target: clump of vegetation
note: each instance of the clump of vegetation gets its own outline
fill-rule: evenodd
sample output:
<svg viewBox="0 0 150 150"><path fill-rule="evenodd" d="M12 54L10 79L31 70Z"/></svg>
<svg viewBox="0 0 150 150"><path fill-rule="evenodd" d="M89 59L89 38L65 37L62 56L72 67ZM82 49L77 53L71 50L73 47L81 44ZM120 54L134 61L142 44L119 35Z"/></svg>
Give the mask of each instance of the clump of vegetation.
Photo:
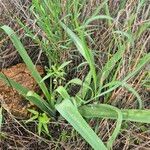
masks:
<svg viewBox="0 0 150 150"><path fill-rule="evenodd" d="M148 46L148 42L150 37L149 30L150 25L148 11L148 1L143 0L136 2L123 2L110 4L107 0L100 3L91 14L83 17L82 15L85 11L84 6L89 2L77 0L63 2L59 0L49 1L32 0L31 10L38 32L25 25L18 18L18 22L24 29L27 36L31 38L41 48L48 58L47 74L43 79L38 73L31 59L14 31L10 27L6 26L1 27L8 35L25 63L44 94L44 99L34 91L30 91L12 80L7 78L2 74L0 74L0 79L4 80L7 84L12 86L27 99L33 103L43 111L42 115L36 112L30 120L39 119L39 135L41 132L41 126L40 121L44 120L43 131L49 134L47 126L49 119L62 119L57 112L71 124L74 128L88 143L94 150L105 149L112 149L115 141L118 135L121 131L121 126L124 120L132 122L150 123L150 112L139 92L139 88L145 88L146 91L149 87L149 71L144 68L150 61L150 55ZM95 131L90 127L89 123L92 118L97 118L114 119L116 122L116 126L106 142L102 142L101 138L97 134L96 130L98 121L96 122L94 127ZM71 92L74 86L79 89L73 95ZM69 72L75 72L72 76L68 78ZM45 83L45 80L48 80L48 87ZM46 122L43 118L46 117Z"/></svg>

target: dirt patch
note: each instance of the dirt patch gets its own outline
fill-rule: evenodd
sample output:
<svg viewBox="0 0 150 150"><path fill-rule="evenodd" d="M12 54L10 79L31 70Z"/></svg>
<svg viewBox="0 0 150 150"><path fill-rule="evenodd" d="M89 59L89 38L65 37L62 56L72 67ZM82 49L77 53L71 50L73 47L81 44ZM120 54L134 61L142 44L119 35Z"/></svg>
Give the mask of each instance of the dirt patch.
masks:
<svg viewBox="0 0 150 150"><path fill-rule="evenodd" d="M9 111L15 116L20 118L25 117L27 117L28 112L27 109L28 108L32 105L14 89L10 86L7 86L1 79L0 81L0 96L2 104L5 109ZM38 87L36 82L27 68L25 64L21 63L6 69L2 69L1 72L7 77L14 80L15 81L20 84L24 87L25 87L32 91L39 91L39 87ZM40 74L40 75L44 74L44 72L43 68L39 65L37 65L36 68Z"/></svg>

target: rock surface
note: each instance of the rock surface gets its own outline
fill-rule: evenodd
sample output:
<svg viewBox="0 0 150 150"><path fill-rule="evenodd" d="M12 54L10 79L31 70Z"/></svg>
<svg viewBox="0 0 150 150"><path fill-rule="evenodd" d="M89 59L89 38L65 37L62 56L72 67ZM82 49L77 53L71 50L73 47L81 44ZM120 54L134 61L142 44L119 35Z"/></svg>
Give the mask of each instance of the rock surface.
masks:
<svg viewBox="0 0 150 150"><path fill-rule="evenodd" d="M28 113L27 108L29 108L31 105L31 103L30 103L14 89L13 88L8 86L1 80L0 81L0 100L3 107L8 111L12 113L15 117L19 118L23 118L27 117ZM29 89L30 90L35 91L39 91L39 87L38 87L36 82L31 75L31 74L24 63L20 63L7 69L2 69L1 72L11 79L19 83L23 86ZM44 71L43 68L39 65L36 66L36 67L41 76L43 73L44 75Z"/></svg>

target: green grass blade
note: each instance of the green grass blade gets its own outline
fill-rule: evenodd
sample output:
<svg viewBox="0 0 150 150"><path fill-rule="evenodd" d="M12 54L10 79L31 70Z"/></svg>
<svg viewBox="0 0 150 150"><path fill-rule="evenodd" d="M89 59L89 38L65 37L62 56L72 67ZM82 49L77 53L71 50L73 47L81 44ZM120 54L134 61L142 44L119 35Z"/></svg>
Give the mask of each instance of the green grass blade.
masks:
<svg viewBox="0 0 150 150"><path fill-rule="evenodd" d="M85 22L84 26L86 26L92 22L96 20L102 19L113 20L115 20L111 17L106 15L97 15L99 16L95 16L90 18Z"/></svg>
<svg viewBox="0 0 150 150"><path fill-rule="evenodd" d="M124 83L124 85L123 86L135 96L136 96L137 100L139 104L139 109L142 109L143 108L143 104L142 100L140 96L134 88L133 88L128 84Z"/></svg>
<svg viewBox="0 0 150 150"><path fill-rule="evenodd" d="M84 47L82 42L76 34L67 27L64 23L60 22L60 24L70 37L75 44L78 50L85 59L85 61L86 59L88 63L88 59L89 59L86 53L87 53L87 51Z"/></svg>
<svg viewBox="0 0 150 150"><path fill-rule="evenodd" d="M26 98L36 105L36 106L45 112L47 112L50 116L55 117L56 113L55 115L55 110L52 110L47 102L40 96L36 93L32 91L28 91L27 95L26 93Z"/></svg>
<svg viewBox="0 0 150 150"><path fill-rule="evenodd" d="M50 95L46 86L44 83L45 82L40 82L42 79L40 75L36 69L35 65L31 62L33 61L31 60L23 46L18 37L13 30L9 27L5 25L1 27L8 35L12 41L16 49L19 53L25 63L30 71L32 75L36 81L39 85L41 89L45 95L48 100L50 100ZM52 105L51 103L51 107L53 107Z"/></svg>
<svg viewBox="0 0 150 150"><path fill-rule="evenodd" d="M109 0L105 0L99 4L99 7L98 5L92 14L93 15L89 18L92 18L98 15L100 11L108 1Z"/></svg>
<svg viewBox="0 0 150 150"><path fill-rule="evenodd" d="M76 96L81 97L83 98L81 99L85 99L85 98L87 94L88 90L92 88L89 88L91 83L91 78L92 80L91 76L91 72L89 70L89 72L86 76L84 81L83 82L83 88L79 89L81 90L76 94ZM90 91L93 93L93 90ZM85 85L87 86L84 86ZM92 95L93 95L93 94L92 93Z"/></svg>
<svg viewBox="0 0 150 150"><path fill-rule="evenodd" d="M103 86L100 90L105 89L107 87L111 87L109 89L99 94L98 94L94 97L85 102L84 104L86 104L99 97L105 95L110 92L111 92L117 88L121 86L125 88L135 96L136 96L139 106L140 109L142 109L143 105L142 107L143 103L141 98L135 89L130 86L130 85L123 81L113 81Z"/></svg>
<svg viewBox="0 0 150 150"><path fill-rule="evenodd" d="M91 128L87 123L82 117L75 106L73 105L69 99L65 99L63 102L57 105L56 106L57 111L74 127L88 143L92 146L94 150L107 150L107 149L103 143L100 139Z"/></svg>
<svg viewBox="0 0 150 150"><path fill-rule="evenodd" d="M23 95L26 99L30 101L38 107L43 111L44 111L53 116L54 116L55 113L54 112L49 106L50 105L39 96L38 97L38 98L34 96L27 96L27 95L29 91L29 90L18 83L6 77L4 74L0 73L0 80L2 80L9 86L10 86L19 92L19 94ZM37 95L35 92L34 95L36 94Z"/></svg>
<svg viewBox="0 0 150 150"><path fill-rule="evenodd" d="M131 36L131 32L129 35L129 33L118 30L113 32L114 33L116 33L122 35L123 37L127 37L128 41L133 45L134 43L134 39L132 35Z"/></svg>
<svg viewBox="0 0 150 150"><path fill-rule="evenodd" d="M93 54L91 50L87 47L84 37L83 38L81 41L80 38L72 31L63 23L61 21L60 24L62 27L66 32L72 40L76 46L78 50L87 62L89 65L90 69L94 82L95 87L95 91L96 91L97 81L96 74L95 63ZM82 36L82 33L81 34Z"/></svg>
<svg viewBox="0 0 150 150"><path fill-rule="evenodd" d="M63 63L62 63L59 68L60 70L63 69L73 61L68 61Z"/></svg>
<svg viewBox="0 0 150 150"><path fill-rule="evenodd" d="M104 80L107 79L107 78L116 64L122 57L124 53L125 49L125 46L123 45L119 45L118 48L119 49L113 56L110 60L109 59L103 68L102 71L101 79L101 83L103 83Z"/></svg>
<svg viewBox="0 0 150 150"><path fill-rule="evenodd" d="M9 86L17 90L21 95L25 96L29 90L26 88L22 86L18 83L10 79L2 73L0 73L0 80L4 80L2 81L4 82Z"/></svg>
<svg viewBox="0 0 150 150"><path fill-rule="evenodd" d="M100 94L95 97L96 98L100 96L104 95L112 91L120 86L125 85L125 86L128 90L127 86L128 88L127 82L126 84L127 80L128 80L136 75L146 64L150 62L150 53L147 54L141 58L135 69L136 70L134 70L126 76L123 80L124 81L115 81L111 82L106 85L105 84L102 88L109 86L111 86L111 88L110 88L106 91L104 91L104 92ZM131 90L133 89L129 90L130 91L137 97L139 104L140 107L142 107L142 102L140 98L140 96L139 98L137 91L135 94L135 90ZM103 70L107 70L109 69L105 69ZM111 67L109 64L108 67L109 65L111 69ZM112 88L113 83L114 85ZM100 88L99 92L101 90Z"/></svg>
<svg viewBox="0 0 150 150"><path fill-rule="evenodd" d="M102 105L107 109L113 110L113 111L117 113L117 121L116 128L115 128L113 133L109 138L107 143L107 147L108 149L112 149L113 144L120 131L122 122L122 117L123 119L122 114L122 113L118 108L105 104Z"/></svg>
<svg viewBox="0 0 150 150"><path fill-rule="evenodd" d="M102 104L95 104L93 105L81 106L79 109L79 111L83 117L90 118L102 118L113 119L117 119L118 117L117 113L114 111L108 108L107 108ZM123 120L131 121L133 122L150 123L150 110L147 109L147 110L130 109L129 109L122 109L121 112L122 112Z"/></svg>
<svg viewBox="0 0 150 150"><path fill-rule="evenodd" d="M104 7L104 11L107 16L111 16L110 9L109 11L109 6L108 2L106 3L105 3ZM112 25L112 22L109 18L108 23L109 27L113 26Z"/></svg>
<svg viewBox="0 0 150 150"><path fill-rule="evenodd" d="M67 91L63 86L59 86L56 90L62 97L64 99L70 99L70 96Z"/></svg>
<svg viewBox="0 0 150 150"><path fill-rule="evenodd" d="M91 94L93 98L93 92L93 91L91 87L89 86L90 82L88 81L91 81L90 76L90 74L88 74L85 79L85 81L80 80L79 78L75 78L71 80L66 84L65 88L67 88L70 84L79 85L81 86L80 91L75 95L81 97L83 100L86 95L88 90L90 90L90 91L92 94Z"/></svg>

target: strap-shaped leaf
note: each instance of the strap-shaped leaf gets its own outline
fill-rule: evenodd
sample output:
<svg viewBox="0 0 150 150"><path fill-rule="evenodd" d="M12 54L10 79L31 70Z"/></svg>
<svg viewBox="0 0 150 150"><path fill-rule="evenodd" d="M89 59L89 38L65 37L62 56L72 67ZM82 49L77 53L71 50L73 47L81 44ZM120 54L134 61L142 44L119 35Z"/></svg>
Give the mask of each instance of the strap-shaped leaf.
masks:
<svg viewBox="0 0 150 150"><path fill-rule="evenodd" d="M83 106L79 108L79 111L83 117L90 118L95 118L93 117L100 118L117 119L117 117L118 117L116 112L110 109L105 107L104 104L92 104L94 105L89 105ZM136 122L146 123L150 123L150 110L146 109L148 110L131 109L123 109L121 110L123 118L122 119L124 120Z"/></svg>
<svg viewBox="0 0 150 150"><path fill-rule="evenodd" d="M80 114L77 109L72 103L69 99L66 99L62 101L63 102L57 105L56 106L57 111L74 127L87 142L96 150L105 150L107 149L103 143L100 139L91 128L83 118Z"/></svg>

